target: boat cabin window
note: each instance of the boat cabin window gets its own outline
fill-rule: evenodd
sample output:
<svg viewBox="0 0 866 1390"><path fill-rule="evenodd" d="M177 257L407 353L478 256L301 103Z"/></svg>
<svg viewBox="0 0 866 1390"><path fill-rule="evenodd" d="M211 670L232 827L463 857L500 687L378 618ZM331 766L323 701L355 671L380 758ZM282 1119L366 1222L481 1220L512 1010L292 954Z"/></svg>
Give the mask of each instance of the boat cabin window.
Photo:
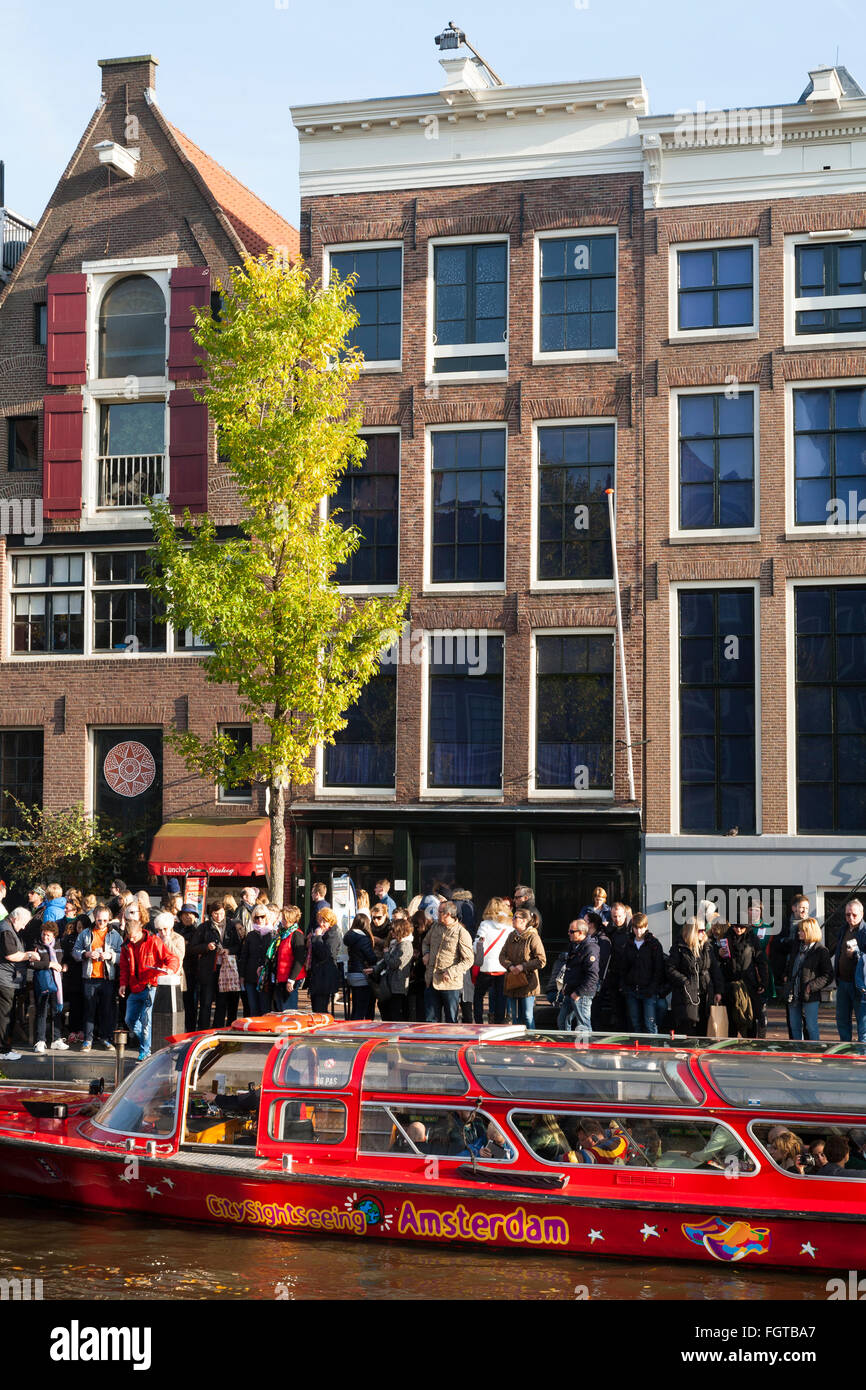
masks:
<svg viewBox="0 0 866 1390"><path fill-rule="evenodd" d="M721 1053L717 1056L703 1056L700 1066L725 1102L737 1107L792 1110L799 1113L824 1112L862 1114L864 1109L864 1089L866 1085L866 1064L855 1059L827 1057L747 1058Z"/></svg>
<svg viewBox="0 0 866 1390"><path fill-rule="evenodd" d="M458 1048L400 1042L387 1042L376 1047L367 1059L363 1080L363 1090L406 1094L465 1095L470 1087L458 1063Z"/></svg>
<svg viewBox="0 0 866 1390"><path fill-rule="evenodd" d="M200 1046L190 1065L183 1143L205 1145L255 1147L262 1077L267 1056L274 1044L273 1037L246 1037L234 1040L210 1038Z"/></svg>
<svg viewBox="0 0 866 1390"><path fill-rule="evenodd" d="M493 1095L513 1098L579 1101L594 1103L622 1103L631 1105L698 1106L703 1098L689 1071L687 1062L672 1056L631 1051L594 1051L564 1047L513 1046L499 1044L467 1048L466 1060L473 1074L484 1090Z"/></svg>
<svg viewBox="0 0 866 1390"><path fill-rule="evenodd" d="M845 1126L798 1121L751 1123L749 1132L774 1165L794 1177L866 1179L866 1127L849 1128Z"/></svg>
<svg viewBox="0 0 866 1390"><path fill-rule="evenodd" d="M294 1097L275 1101L272 1105L269 1118L269 1134L272 1139L288 1142L327 1145L337 1145L345 1139L347 1131L347 1106L340 1101L313 1096L307 1098Z"/></svg>
<svg viewBox="0 0 866 1390"><path fill-rule="evenodd" d="M757 1172L757 1165L736 1134L727 1126L714 1121L683 1118L583 1115L572 1112L523 1112L513 1111L510 1120L529 1148L541 1161L559 1166L596 1164L633 1169L718 1172L728 1177Z"/></svg>
<svg viewBox="0 0 866 1390"><path fill-rule="evenodd" d="M470 1159L476 1157L488 1162L512 1162L517 1156L515 1147L491 1118L477 1109L363 1104L362 1109L360 1144L360 1152L367 1154Z"/></svg>
<svg viewBox="0 0 866 1390"><path fill-rule="evenodd" d="M160 1051L136 1069L117 1089L95 1117L94 1124L100 1128L122 1134L153 1136L172 1135L175 1129L179 1091L184 1062L191 1044L187 1042Z"/></svg>
<svg viewBox="0 0 866 1390"><path fill-rule="evenodd" d="M275 1067L274 1080L277 1085L288 1088L325 1088L334 1090L345 1089L349 1084L355 1059L365 1040L333 1040L324 1037L308 1041L296 1042L284 1049Z"/></svg>

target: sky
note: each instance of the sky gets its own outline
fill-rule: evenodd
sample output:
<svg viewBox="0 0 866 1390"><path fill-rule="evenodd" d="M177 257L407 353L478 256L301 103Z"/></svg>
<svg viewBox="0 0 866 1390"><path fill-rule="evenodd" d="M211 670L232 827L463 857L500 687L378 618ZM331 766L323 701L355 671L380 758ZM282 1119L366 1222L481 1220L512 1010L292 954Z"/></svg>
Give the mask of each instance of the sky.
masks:
<svg viewBox="0 0 866 1390"><path fill-rule="evenodd" d="M290 114L291 105L437 91L441 74L434 38L452 18L508 85L641 75L654 114L695 108L700 101L710 110L796 102L810 69L839 59L866 90L866 33L861 0L634 0L458 0L434 0L206 0L0 0L3 70L0 82L0 156L6 163L6 206L35 221L40 216L100 97L99 58L152 53L159 61L156 96L167 118L293 223L298 222L297 141Z"/></svg>

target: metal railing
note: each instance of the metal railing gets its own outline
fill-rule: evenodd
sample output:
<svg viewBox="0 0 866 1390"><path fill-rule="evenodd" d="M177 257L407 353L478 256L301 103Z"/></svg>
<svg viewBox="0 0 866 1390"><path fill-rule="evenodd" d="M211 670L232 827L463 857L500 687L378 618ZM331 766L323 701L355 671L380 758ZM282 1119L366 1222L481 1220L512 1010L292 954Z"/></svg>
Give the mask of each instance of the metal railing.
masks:
<svg viewBox="0 0 866 1390"><path fill-rule="evenodd" d="M154 498L163 494L164 468L164 455L127 455L101 456L98 460L98 507L143 507L147 498Z"/></svg>
<svg viewBox="0 0 866 1390"><path fill-rule="evenodd" d="M6 280L15 268L35 230L34 224L25 221L0 206L0 280Z"/></svg>

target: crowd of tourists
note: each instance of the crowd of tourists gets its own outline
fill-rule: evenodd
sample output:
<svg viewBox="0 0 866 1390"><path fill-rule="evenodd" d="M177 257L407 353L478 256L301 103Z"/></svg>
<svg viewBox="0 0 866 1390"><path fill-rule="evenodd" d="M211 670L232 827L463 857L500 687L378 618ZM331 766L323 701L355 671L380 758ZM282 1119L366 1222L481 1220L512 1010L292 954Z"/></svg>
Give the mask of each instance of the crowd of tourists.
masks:
<svg viewBox="0 0 866 1390"><path fill-rule="evenodd" d="M346 1018L396 1021L520 1023L534 1028L536 999L545 992L561 1029L761 1038L766 1036L768 1003L784 1003L790 1038L819 1039L819 1006L835 988L837 1031L843 1040L866 1039L866 928L862 901L850 898L832 958L804 894L793 898L790 919L780 933L764 921L761 902L752 903L747 923L723 922L712 902L702 901L667 954L645 916L597 889L568 926L568 947L548 968L541 918L531 888L518 884L509 896L493 897L479 913L469 891L441 886L399 908L385 878L358 894L355 914L347 926L331 908L325 883L314 884L308 921L295 905L278 906L255 886L209 899L203 914L180 893L178 880L169 879L158 912L145 891L134 894L117 879L104 899L53 883L35 885L28 894L29 907L5 911L6 886L0 880L0 1060L16 1060L11 1031L25 1028L32 1004L36 1055L52 1050L112 1048L115 1029L124 1025L138 1044L140 1061L150 1055L153 1001L159 982L175 982L181 989L186 1030L228 1026L239 1016L296 1009L303 989L314 1012L332 1012L341 998Z"/></svg>

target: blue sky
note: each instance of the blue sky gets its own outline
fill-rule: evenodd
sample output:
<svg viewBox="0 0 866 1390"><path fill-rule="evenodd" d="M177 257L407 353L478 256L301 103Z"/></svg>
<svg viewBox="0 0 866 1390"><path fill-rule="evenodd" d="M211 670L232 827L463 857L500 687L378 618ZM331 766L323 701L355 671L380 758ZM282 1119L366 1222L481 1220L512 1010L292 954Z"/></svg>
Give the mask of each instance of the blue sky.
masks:
<svg viewBox="0 0 866 1390"><path fill-rule="evenodd" d="M642 75L654 114L695 107L702 100L708 109L795 102L806 83L808 69L839 58L866 89L866 37L861 0L723 0L532 0L531 4L502 0L408 0L155 0L97 3L93 0L0 0L4 60L0 97L0 156L6 163L6 204L34 220L40 215L99 97L98 58L151 52L159 59L157 95L167 117L283 214L298 222L297 143L288 108L293 104L437 90L440 72L433 37L452 18L506 81L515 84Z"/></svg>

